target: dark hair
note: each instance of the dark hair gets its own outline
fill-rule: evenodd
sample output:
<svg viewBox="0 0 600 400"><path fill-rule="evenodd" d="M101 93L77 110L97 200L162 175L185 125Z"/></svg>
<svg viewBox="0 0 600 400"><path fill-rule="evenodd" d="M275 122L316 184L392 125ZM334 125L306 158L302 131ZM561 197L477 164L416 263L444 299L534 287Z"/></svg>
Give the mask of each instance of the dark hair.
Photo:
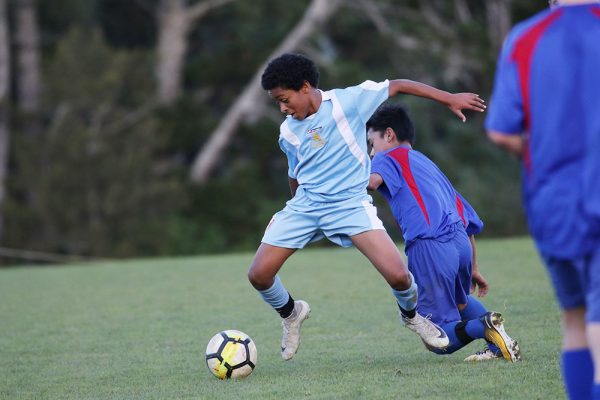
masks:
<svg viewBox="0 0 600 400"><path fill-rule="evenodd" d="M319 76L319 72L314 62L308 58L300 54L296 54L286 53L270 61L262 74L261 83L264 90L270 90L278 87L285 89L289 89L297 91L301 89L305 81L308 81L314 88L318 88Z"/></svg>
<svg viewBox="0 0 600 400"><path fill-rule="evenodd" d="M414 144L415 138L415 128L406 111L405 108L398 104L391 104L389 105L383 105L378 108L368 121L366 127L374 131L378 131L382 136L388 127L393 129L399 142L408 141L411 145Z"/></svg>

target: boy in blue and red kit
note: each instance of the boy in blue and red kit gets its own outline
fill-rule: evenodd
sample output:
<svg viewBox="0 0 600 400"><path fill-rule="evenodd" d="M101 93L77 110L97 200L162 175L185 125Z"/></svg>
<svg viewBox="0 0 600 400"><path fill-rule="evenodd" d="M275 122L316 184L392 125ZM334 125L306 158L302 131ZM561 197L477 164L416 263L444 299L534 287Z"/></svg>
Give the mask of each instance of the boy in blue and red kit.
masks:
<svg viewBox="0 0 600 400"><path fill-rule="evenodd" d="M464 361L480 361L503 357L510 362L520 360L520 352L517 342L511 339L505 332L501 315L495 312L488 312L476 298L469 295L471 287L479 286L480 297L487 292L487 282L479 272L474 257L475 247L473 235L481 231L483 224L473 209L452 186L447 178L434 163L421 153L412 149L415 137L414 127L405 110L400 105L383 105L375 112L367 123L367 136L372 149L373 157L368 189L379 191L389 203L396 220L403 233L409 269L419 284L418 292L419 300L417 311L423 315L430 315L433 322L444 330L449 338L450 345L445 349L426 348L438 354L450 354L476 339L485 339L489 342L485 350L468 357Z"/></svg>
<svg viewBox="0 0 600 400"><path fill-rule="evenodd" d="M564 382L570 399L600 399L600 94L600 5L597 1L559 0L551 2L552 7L517 25L507 37L498 60L491 111L486 121L487 134L495 144L519 156L523 162L523 197L530 230L550 275L561 310L563 338L561 363Z"/></svg>

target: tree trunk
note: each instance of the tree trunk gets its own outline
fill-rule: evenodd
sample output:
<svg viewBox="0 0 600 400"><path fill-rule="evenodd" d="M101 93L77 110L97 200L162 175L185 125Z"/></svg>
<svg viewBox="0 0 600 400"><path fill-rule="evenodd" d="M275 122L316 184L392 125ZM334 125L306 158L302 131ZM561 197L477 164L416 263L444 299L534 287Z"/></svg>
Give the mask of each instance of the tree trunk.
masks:
<svg viewBox="0 0 600 400"><path fill-rule="evenodd" d="M8 20L6 10L6 0L0 0L0 211L3 206L5 195L5 181L7 173L9 152L9 127L10 77L10 54ZM0 212L0 238L4 230L4 219L2 213Z"/></svg>
<svg viewBox="0 0 600 400"><path fill-rule="evenodd" d="M39 43L39 32L37 22L35 0L15 0L15 15L16 31L15 37L17 56L17 104L20 110L27 112L37 112L39 108L40 88Z"/></svg>
<svg viewBox="0 0 600 400"><path fill-rule="evenodd" d="M234 0L206 0L188 7L186 0L161 0L159 5L158 18L159 31L157 55L158 57L156 69L157 87L157 97L162 104L172 104L181 93L183 80L183 66L188 45L187 36L194 23L212 9L228 3Z"/></svg>
<svg viewBox="0 0 600 400"><path fill-rule="evenodd" d="M494 53L500 48L511 27L511 21L510 6L511 0L489 0L485 2L486 6L486 15L488 30L488 36L490 41L496 49Z"/></svg>
<svg viewBox="0 0 600 400"><path fill-rule="evenodd" d="M266 97L262 90L261 83L262 72L271 59L283 53L290 52L297 49L299 45L328 20L340 5L340 0L312 0L303 17L296 26L271 54L266 62L262 64L236 101L229 108L214 131L209 135L209 139L197 155L192 166L190 179L195 183L202 184L207 182L219 159L221 154L228 144L235 130L245 117L256 110L264 101Z"/></svg>
<svg viewBox="0 0 600 400"><path fill-rule="evenodd" d="M178 97L181 91L182 81L182 66L187 47L187 42L186 38L189 27L188 25L189 21L186 15L186 9L185 0L162 0L160 5L159 16L158 60L156 72L158 87L157 97L161 103L170 104Z"/></svg>

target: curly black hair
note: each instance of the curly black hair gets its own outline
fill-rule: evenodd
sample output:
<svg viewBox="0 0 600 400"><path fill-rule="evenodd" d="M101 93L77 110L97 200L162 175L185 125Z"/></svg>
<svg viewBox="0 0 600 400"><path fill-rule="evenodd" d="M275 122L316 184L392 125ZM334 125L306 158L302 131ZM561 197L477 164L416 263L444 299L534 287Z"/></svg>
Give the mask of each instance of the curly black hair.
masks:
<svg viewBox="0 0 600 400"><path fill-rule="evenodd" d="M286 53L270 61L262 74L261 83L264 90L271 90L275 88L280 88L298 91L307 80L313 88L318 88L319 78L319 72L314 62L305 56L300 54Z"/></svg>
<svg viewBox="0 0 600 400"><path fill-rule="evenodd" d="M414 144L416 134L414 126L405 109L405 108L398 104L388 104L379 107L367 122L366 127L373 130L378 132L382 135L385 130L389 127L393 129L399 142L408 141L411 145Z"/></svg>

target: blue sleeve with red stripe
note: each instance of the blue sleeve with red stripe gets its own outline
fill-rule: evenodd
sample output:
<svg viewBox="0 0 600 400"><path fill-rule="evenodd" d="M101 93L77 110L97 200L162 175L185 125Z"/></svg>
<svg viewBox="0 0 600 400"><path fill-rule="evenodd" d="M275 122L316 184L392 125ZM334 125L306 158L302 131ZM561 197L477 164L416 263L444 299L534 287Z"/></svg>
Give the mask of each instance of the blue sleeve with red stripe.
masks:
<svg viewBox="0 0 600 400"><path fill-rule="evenodd" d="M496 67L496 72L493 91L485 122L486 129L495 131L499 133L512 134L521 134L524 129L524 114L522 105L523 103L519 86L517 68L516 63L511 61L511 55L515 37L514 33L506 39Z"/></svg>
<svg viewBox="0 0 600 400"><path fill-rule="evenodd" d="M385 183L387 191L390 197L392 197L399 191L402 186L402 181L397 170L396 165L392 159L386 156L386 154L382 152L375 155L372 161L371 169L371 173L375 173L380 175Z"/></svg>
<svg viewBox="0 0 600 400"><path fill-rule="evenodd" d="M463 204L462 205L462 211L467 233L469 236L481 233L484 225L483 221L479 217L475 210L473 208L460 193L456 192L457 196L457 208L459 203Z"/></svg>

